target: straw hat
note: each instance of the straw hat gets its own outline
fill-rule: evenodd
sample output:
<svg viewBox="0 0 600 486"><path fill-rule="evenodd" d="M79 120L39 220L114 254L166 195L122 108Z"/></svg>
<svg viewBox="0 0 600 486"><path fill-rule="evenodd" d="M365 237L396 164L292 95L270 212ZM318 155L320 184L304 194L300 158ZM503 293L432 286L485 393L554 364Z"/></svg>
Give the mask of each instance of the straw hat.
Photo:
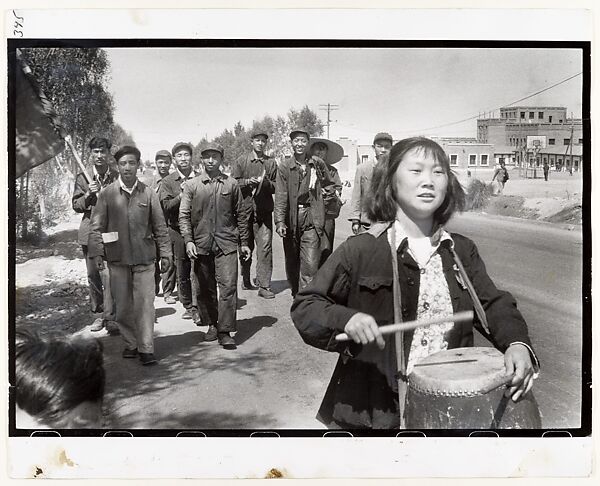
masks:
<svg viewBox="0 0 600 486"><path fill-rule="evenodd" d="M308 153L312 153L312 149L313 145L320 142L324 144L328 147L327 155L325 161L327 164L332 165L340 161L344 155L344 152L342 146L330 140L322 138L311 138L307 150Z"/></svg>

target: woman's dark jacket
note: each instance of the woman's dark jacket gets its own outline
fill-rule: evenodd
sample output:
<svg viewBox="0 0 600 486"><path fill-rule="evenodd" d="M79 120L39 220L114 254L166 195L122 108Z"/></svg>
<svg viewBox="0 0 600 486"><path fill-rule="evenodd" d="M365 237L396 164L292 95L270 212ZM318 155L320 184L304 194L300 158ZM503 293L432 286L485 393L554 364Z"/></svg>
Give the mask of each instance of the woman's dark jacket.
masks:
<svg viewBox="0 0 600 486"><path fill-rule="evenodd" d="M331 427L354 428L395 428L399 426L397 394L390 385L386 372L395 359L395 347L393 335L385 335L386 347L381 351L374 343L364 346L351 342L337 342L334 337L343 331L349 319L359 311L373 316L380 326L394 322L392 259L386 230L377 236L367 233L351 237L334 252L307 287L299 292L292 306L292 319L304 341L308 344L321 349L341 353L318 415L319 420ZM490 331L486 337L503 353L513 342L521 342L531 346L526 324L511 294L498 290L488 275L474 242L459 234L451 234L456 252L459 256L485 310ZM416 320L420 278L419 267L409 254L405 238L398 250L398 259L403 321ZM473 303L460 278L449 246L452 242L445 239L438 249L452 302L454 313L473 309ZM456 323L446 336L449 348L473 346L473 326L485 334L479 322ZM407 331L404 338L404 355L407 360L414 331Z"/></svg>

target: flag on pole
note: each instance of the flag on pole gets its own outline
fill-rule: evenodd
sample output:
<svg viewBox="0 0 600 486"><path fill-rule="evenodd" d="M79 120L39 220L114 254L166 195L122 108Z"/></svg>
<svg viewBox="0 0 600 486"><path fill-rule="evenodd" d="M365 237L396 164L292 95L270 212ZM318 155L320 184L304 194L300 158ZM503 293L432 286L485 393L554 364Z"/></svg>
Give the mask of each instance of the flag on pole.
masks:
<svg viewBox="0 0 600 486"><path fill-rule="evenodd" d="M15 112L16 139L15 152L15 178L19 177L29 170L51 159L64 150L63 130L57 115L48 99L46 98L30 70L17 53L15 84L16 99Z"/></svg>

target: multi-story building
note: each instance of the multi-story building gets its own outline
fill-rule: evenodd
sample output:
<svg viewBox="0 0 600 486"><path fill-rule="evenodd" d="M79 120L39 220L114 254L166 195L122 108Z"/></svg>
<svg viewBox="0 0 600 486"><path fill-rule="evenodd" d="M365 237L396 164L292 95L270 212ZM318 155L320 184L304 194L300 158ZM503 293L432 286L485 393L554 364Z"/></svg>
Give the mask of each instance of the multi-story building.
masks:
<svg viewBox="0 0 600 486"><path fill-rule="evenodd" d="M492 144L494 148L494 158L496 163L503 161L508 165L512 165L520 167L539 167L545 162L557 170L582 170L583 127L582 119L567 118L567 109L563 107L513 106L500 108L500 118L482 118L477 120L477 142ZM543 141L544 148L537 148L527 145L527 138L533 136Z"/></svg>

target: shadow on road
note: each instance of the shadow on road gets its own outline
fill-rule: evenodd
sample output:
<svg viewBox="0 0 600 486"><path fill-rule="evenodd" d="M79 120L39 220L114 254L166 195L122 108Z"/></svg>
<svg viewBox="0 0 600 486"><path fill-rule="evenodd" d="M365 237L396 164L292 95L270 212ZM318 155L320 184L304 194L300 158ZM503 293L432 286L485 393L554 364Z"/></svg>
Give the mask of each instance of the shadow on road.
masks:
<svg viewBox="0 0 600 486"><path fill-rule="evenodd" d="M155 309L155 315L157 319L166 316L171 315L176 313L176 309L172 307L160 307Z"/></svg>
<svg viewBox="0 0 600 486"><path fill-rule="evenodd" d="M145 414L141 414L137 411L120 414L118 410L114 415L109 412L105 419L104 428L122 428L171 429L184 429L190 431L204 431L216 429L241 429L245 428L256 429L273 427L277 420L272 415L268 414L229 413L205 411L188 413L171 410L170 413L164 413L153 412Z"/></svg>
<svg viewBox="0 0 600 486"><path fill-rule="evenodd" d="M271 289L274 294L278 294L289 288L289 284L287 280L273 280L271 283Z"/></svg>
<svg viewBox="0 0 600 486"><path fill-rule="evenodd" d="M251 318L238 320L237 325L237 331L235 338L237 345L240 345L251 338L255 334L263 328L270 327L277 322L277 318L270 316L255 316Z"/></svg>
<svg viewBox="0 0 600 486"><path fill-rule="evenodd" d="M237 309L241 309L243 307L247 304L247 300L245 299L241 299L238 295L237 302Z"/></svg>

